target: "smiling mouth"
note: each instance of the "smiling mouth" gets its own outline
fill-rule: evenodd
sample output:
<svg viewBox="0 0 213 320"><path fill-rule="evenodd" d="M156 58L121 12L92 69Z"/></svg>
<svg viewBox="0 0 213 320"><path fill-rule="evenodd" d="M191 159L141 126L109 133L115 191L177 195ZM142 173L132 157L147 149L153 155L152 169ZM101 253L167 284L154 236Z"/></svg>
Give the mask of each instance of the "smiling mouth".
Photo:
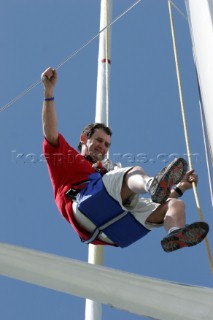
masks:
<svg viewBox="0 0 213 320"><path fill-rule="evenodd" d="M97 159L95 160L100 160L100 161L104 159L105 155L104 155L98 151L96 150L92 151L91 150L90 155L91 157Z"/></svg>

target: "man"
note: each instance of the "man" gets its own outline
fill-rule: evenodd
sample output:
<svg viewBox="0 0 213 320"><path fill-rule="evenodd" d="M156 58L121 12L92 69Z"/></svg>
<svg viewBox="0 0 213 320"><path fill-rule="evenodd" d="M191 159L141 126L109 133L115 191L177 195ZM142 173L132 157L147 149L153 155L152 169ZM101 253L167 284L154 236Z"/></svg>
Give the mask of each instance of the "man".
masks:
<svg viewBox="0 0 213 320"><path fill-rule="evenodd" d="M80 135L79 153L69 145L62 135L58 132L56 112L54 100L54 90L57 80L57 71L49 67L41 74L44 86L44 97L42 117L43 132L44 136L43 151L45 155L52 184L56 203L60 212L73 227L83 242L97 244L101 244L125 247L136 241L156 227L164 226L168 234L161 242L163 249L168 252L198 244L204 239L209 229L205 222L196 222L186 226L184 203L178 199L186 190L192 188L192 182L197 184L198 178L193 169L187 172L187 163L183 158L176 159L153 178L148 176L141 167L137 166L122 168L113 168L109 171L103 166L101 161L105 158L111 143L111 132L110 128L100 123L94 123L87 126ZM139 197L139 195L149 192L152 199ZM175 189L170 189L175 185Z"/></svg>

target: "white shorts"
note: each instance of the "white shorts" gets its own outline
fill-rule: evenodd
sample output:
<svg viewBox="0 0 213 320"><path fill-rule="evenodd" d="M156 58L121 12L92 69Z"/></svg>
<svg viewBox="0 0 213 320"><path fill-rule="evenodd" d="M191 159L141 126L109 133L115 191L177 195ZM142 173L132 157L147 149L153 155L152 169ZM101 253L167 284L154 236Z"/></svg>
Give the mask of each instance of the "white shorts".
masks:
<svg viewBox="0 0 213 320"><path fill-rule="evenodd" d="M152 212L158 208L159 204L155 203L149 198L145 198L138 196L140 195L135 195L128 204L124 206L122 203L121 194L121 190L124 176L132 167L126 167L124 168L120 168L110 171L103 176L102 180L105 187L110 196L114 198L115 200L119 202L120 206L126 211L131 212L137 221L138 220L145 227L150 230L157 227L160 227L164 224L159 224L147 223L146 221Z"/></svg>

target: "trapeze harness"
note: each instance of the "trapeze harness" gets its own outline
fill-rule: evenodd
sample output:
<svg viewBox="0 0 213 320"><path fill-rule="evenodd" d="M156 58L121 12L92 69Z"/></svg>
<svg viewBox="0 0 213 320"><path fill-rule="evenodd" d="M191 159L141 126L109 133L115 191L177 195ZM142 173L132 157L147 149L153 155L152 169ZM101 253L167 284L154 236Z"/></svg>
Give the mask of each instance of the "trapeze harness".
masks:
<svg viewBox="0 0 213 320"><path fill-rule="evenodd" d="M90 238L86 240L81 239L82 242L89 244L96 240L103 232L116 246L123 247L127 247L144 236L150 231L137 221L131 213L123 210L118 201L117 201L109 195L102 181L102 173L96 172L89 175L88 181L85 181L78 185L78 188L71 188L65 193L72 201L76 201L78 210L90 220L95 226ZM87 185L81 189L81 186Z"/></svg>

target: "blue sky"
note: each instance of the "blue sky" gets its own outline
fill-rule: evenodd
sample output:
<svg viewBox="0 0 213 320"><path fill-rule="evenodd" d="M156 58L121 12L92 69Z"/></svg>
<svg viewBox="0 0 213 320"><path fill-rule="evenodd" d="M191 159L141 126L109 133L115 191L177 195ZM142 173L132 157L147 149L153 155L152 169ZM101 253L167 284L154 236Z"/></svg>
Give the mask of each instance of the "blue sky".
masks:
<svg viewBox="0 0 213 320"><path fill-rule="evenodd" d="M110 96L110 125L113 131L113 139L110 153L112 160L120 160L123 166L141 164L152 176L176 155L185 157L186 151L176 77L168 11L167 0L145 0L113 26L112 41ZM81 243L69 224L61 217L54 203L53 194L42 152L41 110L43 97L43 90L40 84L10 108L0 114L0 128L2 145L1 162L1 208L0 241L80 260L87 261L87 246ZM56 66L98 32L99 22L100 1L96 0L18 0L1 0L0 23L0 82L1 86L0 107L2 107L39 79L42 71L49 66ZM164 234L164 229L154 231L140 241L125 249L105 247L105 266L146 276L201 286L212 287L212 275L204 243L192 248L167 254L162 251L160 241ZM55 96L57 108L59 129L72 145L77 145L80 132L83 126L94 120L95 112L98 43L98 38L59 70L59 78ZM198 193L204 218L213 228L213 220L199 112L198 93L188 23L175 9L174 17L185 108L193 165L199 175ZM60 293L0 276L0 299L1 316L3 320L22 319L84 319L84 299ZM103 319L134 320L145 318L130 314L103 306ZM200 221L195 203L193 192L189 191L184 197L187 211L187 222ZM113 17L116 17L134 2L129 0L114 0ZM173 2L185 13L184 0L177 0ZM208 238L211 247L213 238L211 231ZM141 158L141 154L145 154L147 159Z"/></svg>

